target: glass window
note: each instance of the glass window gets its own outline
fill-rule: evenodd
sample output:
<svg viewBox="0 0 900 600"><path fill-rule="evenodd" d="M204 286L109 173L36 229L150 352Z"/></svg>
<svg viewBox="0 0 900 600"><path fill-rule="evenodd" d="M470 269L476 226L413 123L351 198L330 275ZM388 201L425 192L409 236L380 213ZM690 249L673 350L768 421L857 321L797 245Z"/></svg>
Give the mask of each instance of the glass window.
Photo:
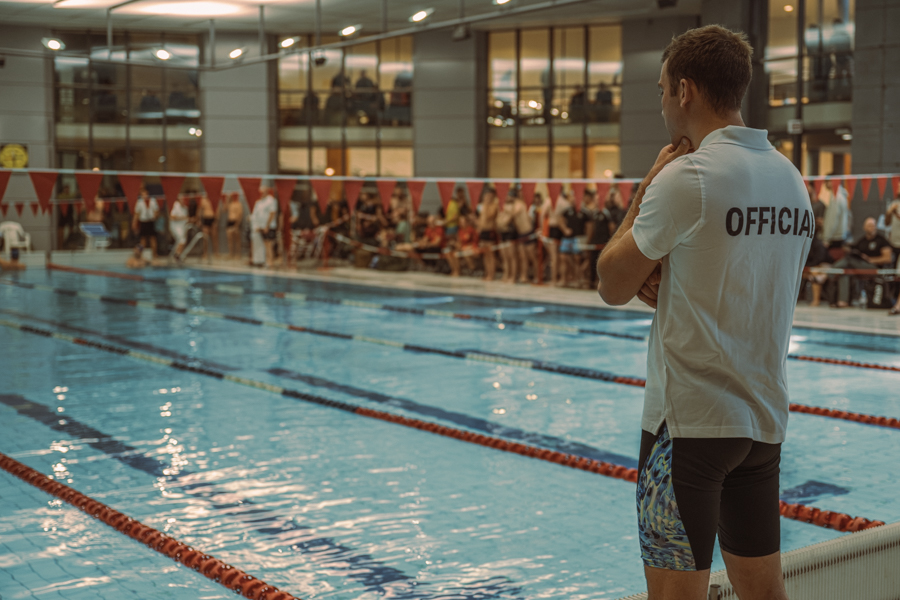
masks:
<svg viewBox="0 0 900 600"><path fill-rule="evenodd" d="M488 177L493 178L510 178L515 177L515 147L511 144L493 144L489 146L488 161Z"/></svg>
<svg viewBox="0 0 900 600"><path fill-rule="evenodd" d="M380 149L381 155L381 176L396 177L412 177L414 172L413 151L411 147L384 147Z"/></svg>
<svg viewBox="0 0 900 600"><path fill-rule="evenodd" d="M554 43L553 62L554 82L556 86L565 87L572 87L583 86L585 81L585 30L582 26L577 28L562 28L554 31Z"/></svg>
<svg viewBox="0 0 900 600"><path fill-rule="evenodd" d="M376 147L350 147L347 149L348 161L348 175L358 177L375 176L378 172L378 153Z"/></svg>

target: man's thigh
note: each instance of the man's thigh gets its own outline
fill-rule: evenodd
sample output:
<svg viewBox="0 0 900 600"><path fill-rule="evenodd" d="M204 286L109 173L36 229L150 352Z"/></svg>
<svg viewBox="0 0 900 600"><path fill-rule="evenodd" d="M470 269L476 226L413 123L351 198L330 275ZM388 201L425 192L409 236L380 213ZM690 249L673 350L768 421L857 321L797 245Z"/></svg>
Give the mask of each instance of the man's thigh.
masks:
<svg viewBox="0 0 900 600"><path fill-rule="evenodd" d="M675 571L703 571L711 566L714 543L718 531L724 548L738 556L761 556L778 551L778 458L781 448L776 445L761 445L745 438L706 439L670 438L664 425L657 437L644 431L637 493L640 540L645 567Z"/></svg>

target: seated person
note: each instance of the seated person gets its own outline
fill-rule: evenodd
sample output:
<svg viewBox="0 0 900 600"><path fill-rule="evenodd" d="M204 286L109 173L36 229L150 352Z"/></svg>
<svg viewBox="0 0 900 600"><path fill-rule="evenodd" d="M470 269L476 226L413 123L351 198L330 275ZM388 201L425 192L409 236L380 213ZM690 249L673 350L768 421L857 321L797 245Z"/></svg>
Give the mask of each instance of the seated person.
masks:
<svg viewBox="0 0 900 600"><path fill-rule="evenodd" d="M19 248L12 248L10 251L10 260L0 259L0 270L5 271L21 271L26 269L25 265L19 262L19 255L20 253Z"/></svg>
<svg viewBox="0 0 900 600"><path fill-rule="evenodd" d="M874 218L867 218L864 223L864 235L854 244L850 247L848 253L834 264L834 268L851 269L867 269L888 268L892 262L892 250L888 241L882 236L877 233L877 224ZM838 289L837 307L849 307L850 293L850 275L842 275L840 276L831 276L830 279L837 277Z"/></svg>
<svg viewBox="0 0 900 600"><path fill-rule="evenodd" d="M468 216L460 214L458 218L458 228L455 240L451 239L452 247L453 251L447 254L447 259L451 269L451 276L458 277L460 274L460 253L464 254L467 265L470 271L475 271L475 260L474 256L478 249L478 231L472 224Z"/></svg>

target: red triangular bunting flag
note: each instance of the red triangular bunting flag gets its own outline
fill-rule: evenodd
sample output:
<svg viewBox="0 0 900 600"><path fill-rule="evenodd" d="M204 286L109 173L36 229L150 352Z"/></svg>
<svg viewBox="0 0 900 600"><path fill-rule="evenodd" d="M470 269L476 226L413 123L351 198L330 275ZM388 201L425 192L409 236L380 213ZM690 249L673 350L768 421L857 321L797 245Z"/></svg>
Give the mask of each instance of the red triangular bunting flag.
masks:
<svg viewBox="0 0 900 600"><path fill-rule="evenodd" d="M900 199L900 176L892 176L892 185L893 195L894 199Z"/></svg>
<svg viewBox="0 0 900 600"><path fill-rule="evenodd" d="M37 203L30 203L29 205L32 210L34 216L38 216L39 204Z"/></svg>
<svg viewBox="0 0 900 600"><path fill-rule="evenodd" d="M471 207L473 211L480 201L481 195L484 185L484 181L473 181L465 182L468 190Z"/></svg>
<svg viewBox="0 0 900 600"><path fill-rule="evenodd" d="M57 172L45 172L31 171L29 174L38 199L38 203L43 210L49 208L49 203L57 178Z"/></svg>
<svg viewBox="0 0 900 600"><path fill-rule="evenodd" d="M437 184L441 200L445 213L453 194L455 183L454 181L439 181Z"/></svg>
<svg viewBox="0 0 900 600"><path fill-rule="evenodd" d="M355 210L363 184L363 180L359 179L353 179L344 181L344 192L350 213L353 214Z"/></svg>
<svg viewBox="0 0 900 600"><path fill-rule="evenodd" d="M296 179L280 178L276 178L275 181L278 198L282 213L286 215L290 215L290 203L293 197L293 193L296 186Z"/></svg>
<svg viewBox="0 0 900 600"><path fill-rule="evenodd" d="M93 210L96 198L102 181L103 175L98 172L89 172L85 173L76 173L75 176L80 192L89 212Z"/></svg>
<svg viewBox="0 0 900 600"><path fill-rule="evenodd" d="M0 201L2 201L6 191L9 179L11 175L11 171L4 170L0 170ZM4 210L4 216L6 214Z"/></svg>
<svg viewBox="0 0 900 600"><path fill-rule="evenodd" d="M832 193L836 195L837 194L840 187L841 182L840 178L830 179L830 186Z"/></svg>
<svg viewBox="0 0 900 600"><path fill-rule="evenodd" d="M396 185L396 180L380 180L376 183L382 203L382 205L385 215L390 211L390 201Z"/></svg>
<svg viewBox="0 0 900 600"><path fill-rule="evenodd" d="M427 181L421 180L407 180L406 184L409 191L412 203L414 214L418 214L421 203L423 191Z"/></svg>
<svg viewBox="0 0 900 600"><path fill-rule="evenodd" d="M108 215L111 212L112 208L112 202L106 201L103 202L104 210Z"/></svg>
<svg viewBox="0 0 900 600"><path fill-rule="evenodd" d="M533 203L534 195L536 186L536 182L521 182L521 194L526 206L530 208Z"/></svg>
<svg viewBox="0 0 900 600"><path fill-rule="evenodd" d="M260 197L260 193L259 189L261 184L261 178L243 178L239 177L238 180L243 192L249 209L250 209L251 213L256 202Z"/></svg>
<svg viewBox="0 0 900 600"><path fill-rule="evenodd" d="M24 203L14 203L14 205L16 209L18 215L21 216L24 208Z"/></svg>
<svg viewBox="0 0 900 600"><path fill-rule="evenodd" d="M611 188L611 183L608 181L601 181L596 184L597 202L598 200L598 208L602 210L605 206L605 204Z"/></svg>
<svg viewBox="0 0 900 600"><path fill-rule="evenodd" d="M7 213L9 206L8 204L0 204L0 213L2 213L2 216L5 217L7 216Z"/></svg>
<svg viewBox="0 0 900 600"><path fill-rule="evenodd" d="M571 182L571 190L573 197L573 203L576 210L577 211L581 209L585 188L585 183L581 182Z"/></svg>
<svg viewBox="0 0 900 600"><path fill-rule="evenodd" d="M160 177L161 183L167 203L171 206L174 206L174 202L178 199L185 177L181 175L173 175L171 176L165 175Z"/></svg>
<svg viewBox="0 0 900 600"><path fill-rule="evenodd" d="M548 193L552 208L555 209L558 199L562 189L562 185L560 182L548 181L547 184Z"/></svg>
<svg viewBox="0 0 900 600"><path fill-rule="evenodd" d="M224 177L219 177L205 176L199 178L214 210L216 210L221 198L221 194L224 183Z"/></svg>
<svg viewBox="0 0 900 600"><path fill-rule="evenodd" d="M867 201L871 187L872 179L867 177L867 178L861 178L862 201Z"/></svg>
<svg viewBox="0 0 900 600"><path fill-rule="evenodd" d="M887 182L887 177L877 177L876 180L879 192L879 200L883 199L886 188Z"/></svg>
<svg viewBox="0 0 900 600"><path fill-rule="evenodd" d="M69 212L70 207L70 203L63 203L59 204L59 206L62 216L67 216Z"/></svg>
<svg viewBox="0 0 900 600"><path fill-rule="evenodd" d="M511 184L509 181L495 181L494 185L499 202L499 208L502 210L506 202Z"/></svg>
<svg viewBox="0 0 900 600"><path fill-rule="evenodd" d="M320 212L325 213L330 197L332 183L332 179L312 179L310 182L318 201Z"/></svg>
<svg viewBox="0 0 900 600"><path fill-rule="evenodd" d="M817 199L820 195L822 186L823 186L824 180L822 179L815 179L813 182L814 189L816 197Z"/></svg>
<svg viewBox="0 0 900 600"><path fill-rule="evenodd" d="M622 194L623 202L626 208L630 206L631 196L632 190L634 186L634 182L626 180L620 180L618 183L618 188L621 194Z"/></svg>
<svg viewBox="0 0 900 600"><path fill-rule="evenodd" d="M857 177L851 177L849 176L844 179L845 190L846 189L848 197L848 204L852 203L856 186Z"/></svg>
<svg viewBox="0 0 900 600"><path fill-rule="evenodd" d="M143 176L135 174L119 174L119 179L123 192L125 195L130 212L134 213L136 204L139 194L140 189L142 184Z"/></svg>

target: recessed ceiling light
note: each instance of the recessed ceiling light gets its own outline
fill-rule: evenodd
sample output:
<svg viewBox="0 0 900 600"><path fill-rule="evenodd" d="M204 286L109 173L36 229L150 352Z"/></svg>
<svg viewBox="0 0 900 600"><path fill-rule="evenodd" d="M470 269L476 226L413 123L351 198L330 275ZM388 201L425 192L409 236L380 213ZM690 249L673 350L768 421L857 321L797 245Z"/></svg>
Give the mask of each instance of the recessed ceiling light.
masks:
<svg viewBox="0 0 900 600"><path fill-rule="evenodd" d="M161 48L157 50L156 49L155 54L156 58L163 61L171 59L171 54L166 50Z"/></svg>
<svg viewBox="0 0 900 600"><path fill-rule="evenodd" d="M283 40L279 43L282 48L288 48L294 45L298 40L298 38L294 37L290 37L292 38L287 38Z"/></svg>
<svg viewBox="0 0 900 600"><path fill-rule="evenodd" d="M54 51L64 50L66 46L62 41L56 38L42 38L42 44L47 48Z"/></svg>
<svg viewBox="0 0 900 600"><path fill-rule="evenodd" d="M793 11L794 9L795 8L791 5L785 5L784 7L784 11L789 13Z"/></svg>
<svg viewBox="0 0 900 600"><path fill-rule="evenodd" d="M511 1L509 0L493 0L493 4L498 5L502 5L507 4Z"/></svg>
<svg viewBox="0 0 900 600"><path fill-rule="evenodd" d="M409 19L410 22L418 23L424 20L428 17L434 12L434 8L430 8L423 10L419 11L412 15Z"/></svg>
<svg viewBox="0 0 900 600"><path fill-rule="evenodd" d="M133 4L133 11L138 13L160 15L189 16L209 17L233 15L244 11L242 7L233 4L208 0L200 0L191 2L143 4ZM122 12L131 12L131 5Z"/></svg>
<svg viewBox="0 0 900 600"><path fill-rule="evenodd" d="M362 27L361 25L350 25L340 30L340 35L346 37L351 36L358 32Z"/></svg>
<svg viewBox="0 0 900 600"><path fill-rule="evenodd" d="M236 48L229 53L229 58L234 59L232 60L237 59L241 57L242 56L244 51L243 48Z"/></svg>

